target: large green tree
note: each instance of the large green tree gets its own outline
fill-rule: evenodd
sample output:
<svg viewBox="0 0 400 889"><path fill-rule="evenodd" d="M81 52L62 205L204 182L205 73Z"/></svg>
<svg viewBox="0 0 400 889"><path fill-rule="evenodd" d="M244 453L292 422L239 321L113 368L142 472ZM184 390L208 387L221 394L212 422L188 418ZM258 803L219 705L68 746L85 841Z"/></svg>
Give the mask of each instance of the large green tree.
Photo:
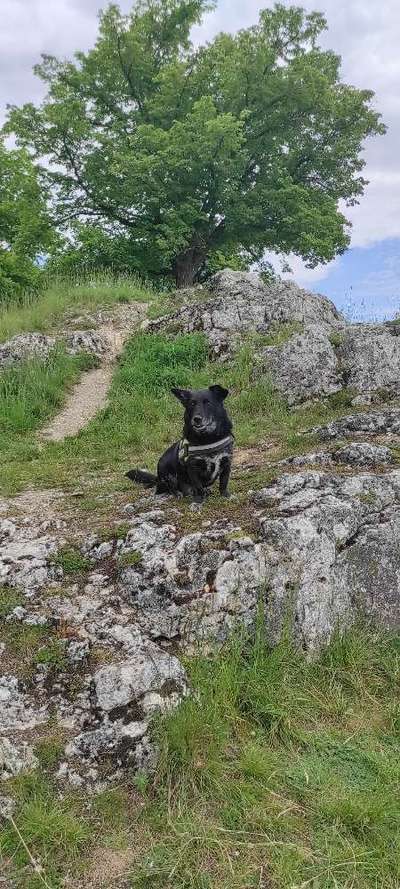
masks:
<svg viewBox="0 0 400 889"><path fill-rule="evenodd" d="M37 256L48 248L52 239L52 234L43 189L39 181L38 173L25 150L8 150L0 140L0 300L18 298L24 291L34 289L39 282L40 270L36 261Z"/></svg>
<svg viewBox="0 0 400 889"><path fill-rule="evenodd" d="M311 265L331 259L349 244L347 221L338 208L340 200L351 206L364 191L362 148L365 137L385 131L371 105L372 93L340 82L340 58L317 44L326 23L322 15L280 5L262 11L257 24L234 35L221 33L207 45L194 50L189 39L191 28L213 4L200 0L138 0L127 17L113 4L101 14L98 40L91 52L75 54L73 63L46 56L35 70L49 90L40 108L31 104L11 109L8 126L22 145L32 149L38 162L45 157L53 193L55 219L59 227L89 221L111 237L124 240L138 269L154 274L174 274L178 285L192 283L210 255L241 255L257 262L266 250L300 255Z"/></svg>

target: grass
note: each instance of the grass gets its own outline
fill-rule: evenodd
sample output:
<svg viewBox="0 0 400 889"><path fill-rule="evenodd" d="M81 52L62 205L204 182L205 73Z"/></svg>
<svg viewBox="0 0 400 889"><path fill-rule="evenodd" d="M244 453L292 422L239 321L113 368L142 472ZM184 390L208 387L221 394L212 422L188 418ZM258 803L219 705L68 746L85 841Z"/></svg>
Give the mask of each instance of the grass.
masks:
<svg viewBox="0 0 400 889"><path fill-rule="evenodd" d="M83 556L81 552L76 548L72 546L68 546L63 548L59 549L54 559L54 565L62 569L64 575L70 575L78 574L86 571L90 569L90 560Z"/></svg>
<svg viewBox="0 0 400 889"><path fill-rule="evenodd" d="M0 313L0 342L20 333L35 331L46 333L53 331L59 327L66 314L77 313L81 311L90 312L97 308L111 306L117 303L127 303L136 301L149 302L155 299L156 295L148 285L144 285L138 278L112 275L105 273L97 273L86 277L64 278L51 281L46 289L40 295L27 296L22 303L10 304Z"/></svg>
<svg viewBox="0 0 400 889"><path fill-rule="evenodd" d="M366 889L370 887L398 887L400 879L400 783L398 698L400 671L400 641L388 637L377 640L360 631L336 641L316 663L308 663L285 641L271 653L260 634L253 645L242 645L238 639L213 661L198 659L189 666L196 693L159 724L157 733L162 755L143 819L150 834L150 846L145 859L132 875L131 886L222 889L243 889L247 887L320 887L326 889Z"/></svg>
<svg viewBox="0 0 400 889"><path fill-rule="evenodd" d="M400 639L387 635L377 637L360 628L338 639L316 660L310 663L285 640L271 652L260 629L252 642L238 637L211 659L195 658L187 664L194 692L177 710L157 720L153 729L161 751L157 771L151 781L142 775L90 799L78 792L59 801L56 787L42 771L54 768L60 753L57 739L43 742L38 748L41 765L36 773L8 782L7 790L16 800L15 822L34 858L40 860L51 889L79 883L89 888L94 860L106 861L99 885L111 888L119 883L108 869L109 853L127 863L124 876L126 886L157 889L296 889L397 889L400 883L400 710L399 705ZM5 824L0 840L0 849L20 889L36 889L40 884L28 864L26 854L11 824Z"/></svg>
<svg viewBox="0 0 400 889"><path fill-rule="evenodd" d="M182 408L170 393L171 386L200 387L212 382L227 385L231 392L227 405L233 419L237 445L244 447L270 442L277 450L277 459L304 448L304 441L298 434L301 429L325 422L347 409L346 399L328 399L324 402L295 411L289 411L284 399L277 394L265 376L254 381L253 374L255 363L254 345L250 342L245 343L232 362L224 364L208 362L206 341L202 334L183 335L170 339L160 334L137 333L128 341L113 379L108 406L76 437L61 443L39 444L33 435L20 436L16 427L2 444L0 490L6 494L13 494L30 484L68 488L77 484L82 477L92 479L97 485L99 477L118 474L122 484L128 486L123 480L124 472L134 464L155 466L161 450L179 436L182 425ZM48 415L53 408L54 399L48 399L46 391L38 394L40 403L31 426L38 422L39 414ZM61 398L62 381L55 367L54 374L60 383L57 397Z"/></svg>
<svg viewBox="0 0 400 889"><path fill-rule="evenodd" d="M63 403L66 391L77 381L81 373L94 365L93 356L82 354L74 356L68 355L62 348L55 348L50 354L47 360L39 359L31 359L3 370L0 375L0 461L8 458L29 460L39 450L32 435Z"/></svg>
<svg viewBox="0 0 400 889"><path fill-rule="evenodd" d="M132 567L138 565L142 562L143 556L140 552L134 550L127 553L121 554L118 558L117 563L119 568L122 569L126 567Z"/></svg>

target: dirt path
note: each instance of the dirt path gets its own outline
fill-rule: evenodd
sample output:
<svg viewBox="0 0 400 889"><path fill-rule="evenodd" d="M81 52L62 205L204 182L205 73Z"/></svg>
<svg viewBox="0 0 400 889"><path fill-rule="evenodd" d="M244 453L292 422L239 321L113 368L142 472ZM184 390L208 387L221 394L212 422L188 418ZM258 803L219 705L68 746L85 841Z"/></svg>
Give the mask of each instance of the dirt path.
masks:
<svg viewBox="0 0 400 889"><path fill-rule="evenodd" d="M40 437L48 441L61 441L76 434L87 425L92 418L105 406L115 366L115 362L122 350L125 340L137 327L143 316L144 306L137 304L135 322L130 326L121 327L110 322L97 328L98 334L109 342L109 350L106 358L99 367L84 373L79 381L72 389L61 412L52 419L40 432Z"/></svg>
<svg viewBox="0 0 400 889"><path fill-rule="evenodd" d="M61 441L66 437L75 435L105 406L113 372L112 364L86 372L70 393L68 399L61 413L56 416L41 432L41 437L51 441Z"/></svg>

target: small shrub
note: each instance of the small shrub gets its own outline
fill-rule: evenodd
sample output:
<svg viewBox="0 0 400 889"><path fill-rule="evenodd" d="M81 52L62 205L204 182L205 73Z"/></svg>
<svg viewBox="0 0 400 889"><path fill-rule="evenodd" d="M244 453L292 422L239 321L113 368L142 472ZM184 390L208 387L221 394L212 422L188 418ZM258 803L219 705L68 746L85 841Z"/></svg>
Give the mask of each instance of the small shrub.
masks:
<svg viewBox="0 0 400 889"><path fill-rule="evenodd" d="M62 569L64 574L75 574L87 571L90 569L90 562L87 558L83 556L79 550L73 547L68 547L59 550L53 561L54 564Z"/></svg>
<svg viewBox="0 0 400 889"><path fill-rule="evenodd" d="M125 553L120 555L118 559L118 567L122 569L127 567L139 565L142 562L143 556L141 552L133 550L132 552Z"/></svg>
<svg viewBox="0 0 400 889"><path fill-rule="evenodd" d="M55 768L62 758L64 751L64 742L59 737L55 736L42 739L36 743L34 750L40 764L43 769L51 769Z"/></svg>
<svg viewBox="0 0 400 889"><path fill-rule="evenodd" d="M33 659L35 664L43 664L47 665L56 671L61 671L65 669L67 665L67 662L65 656L65 644L60 640L55 639L48 645L40 647Z"/></svg>
<svg viewBox="0 0 400 889"><path fill-rule="evenodd" d="M342 345L344 341L344 334L338 331L332 331L329 336L329 340L331 344L334 348L338 348Z"/></svg>

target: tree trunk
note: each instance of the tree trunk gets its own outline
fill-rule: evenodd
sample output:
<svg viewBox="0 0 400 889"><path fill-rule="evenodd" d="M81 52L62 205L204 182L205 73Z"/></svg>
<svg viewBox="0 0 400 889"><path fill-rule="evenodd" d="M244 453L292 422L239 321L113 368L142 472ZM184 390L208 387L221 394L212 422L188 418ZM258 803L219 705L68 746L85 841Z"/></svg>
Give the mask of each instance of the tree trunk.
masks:
<svg viewBox="0 0 400 889"><path fill-rule="evenodd" d="M197 246L192 246L177 256L174 265L174 273L177 288L188 287L192 286L195 282L196 276L206 256L204 249Z"/></svg>

